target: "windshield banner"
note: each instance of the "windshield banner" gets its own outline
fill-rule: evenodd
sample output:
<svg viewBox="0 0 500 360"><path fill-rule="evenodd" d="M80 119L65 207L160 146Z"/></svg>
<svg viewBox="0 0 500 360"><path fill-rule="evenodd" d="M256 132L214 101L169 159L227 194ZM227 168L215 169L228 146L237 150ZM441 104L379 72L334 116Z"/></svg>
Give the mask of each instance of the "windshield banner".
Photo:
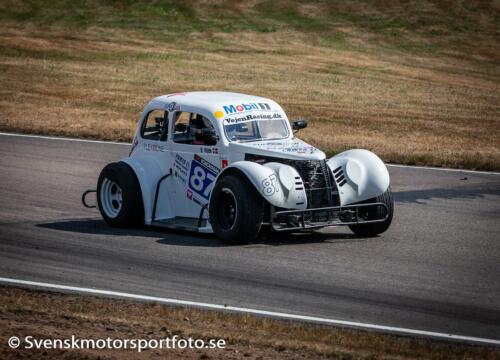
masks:
<svg viewBox="0 0 500 360"><path fill-rule="evenodd" d="M283 118L282 114L275 112L276 113L254 114L249 114L244 116L238 117L228 117L224 119L224 125L229 125L259 120L282 120Z"/></svg>

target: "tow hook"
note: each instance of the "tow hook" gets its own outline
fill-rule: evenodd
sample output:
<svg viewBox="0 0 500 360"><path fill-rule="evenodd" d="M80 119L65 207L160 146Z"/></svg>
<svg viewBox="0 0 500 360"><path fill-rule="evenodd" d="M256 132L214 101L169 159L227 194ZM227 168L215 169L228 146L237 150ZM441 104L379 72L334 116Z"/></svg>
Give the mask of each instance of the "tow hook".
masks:
<svg viewBox="0 0 500 360"><path fill-rule="evenodd" d="M82 195L81 201L84 206L84 207L89 208L96 208L96 205L89 205L87 202L86 198L88 194L92 193L96 193L96 190L92 189L87 189Z"/></svg>

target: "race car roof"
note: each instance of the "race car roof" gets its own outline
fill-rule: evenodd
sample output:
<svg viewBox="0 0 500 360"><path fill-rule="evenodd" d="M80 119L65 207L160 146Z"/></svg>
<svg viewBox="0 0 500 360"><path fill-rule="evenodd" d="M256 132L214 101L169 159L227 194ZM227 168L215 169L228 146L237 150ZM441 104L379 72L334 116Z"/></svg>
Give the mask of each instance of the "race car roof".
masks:
<svg viewBox="0 0 500 360"><path fill-rule="evenodd" d="M198 91L194 92L188 92L168 94L157 97L150 102L153 103L162 103L167 109L171 104L173 108L182 110L187 108L190 111L203 110L199 113L208 112L212 114L222 110L224 106L235 106L243 104L260 103L268 104L272 110L283 112L283 109L275 102L267 98L251 95L231 92L209 91Z"/></svg>

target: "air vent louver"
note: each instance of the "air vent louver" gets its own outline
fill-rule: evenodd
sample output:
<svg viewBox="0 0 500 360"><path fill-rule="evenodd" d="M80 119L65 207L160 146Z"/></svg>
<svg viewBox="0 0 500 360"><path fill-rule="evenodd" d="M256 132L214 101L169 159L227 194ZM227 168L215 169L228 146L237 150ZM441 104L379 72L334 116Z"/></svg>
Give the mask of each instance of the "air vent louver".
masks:
<svg viewBox="0 0 500 360"><path fill-rule="evenodd" d="M347 183L347 181L345 177L344 172L341 166L340 166L333 170L334 177L336 182L339 187L341 187Z"/></svg>

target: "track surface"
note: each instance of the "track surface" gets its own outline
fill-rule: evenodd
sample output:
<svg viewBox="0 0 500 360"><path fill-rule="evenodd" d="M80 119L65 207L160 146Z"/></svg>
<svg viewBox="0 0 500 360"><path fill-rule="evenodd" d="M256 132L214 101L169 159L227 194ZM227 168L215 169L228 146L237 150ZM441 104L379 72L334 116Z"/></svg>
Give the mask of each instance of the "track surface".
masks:
<svg viewBox="0 0 500 360"><path fill-rule="evenodd" d="M118 230L107 227L101 220L97 211L83 208L79 200L83 190L94 187L101 167L127 154L129 146L7 136L0 134L0 276L13 278L111 290L252 308L489 338L500 339L500 175L491 174L451 172L427 169L390 167L391 179L396 202L395 218L388 232L377 238L367 239L357 238L346 229L329 229L312 234L287 236L282 239L265 239L249 246L228 247L212 237L153 229Z"/></svg>

